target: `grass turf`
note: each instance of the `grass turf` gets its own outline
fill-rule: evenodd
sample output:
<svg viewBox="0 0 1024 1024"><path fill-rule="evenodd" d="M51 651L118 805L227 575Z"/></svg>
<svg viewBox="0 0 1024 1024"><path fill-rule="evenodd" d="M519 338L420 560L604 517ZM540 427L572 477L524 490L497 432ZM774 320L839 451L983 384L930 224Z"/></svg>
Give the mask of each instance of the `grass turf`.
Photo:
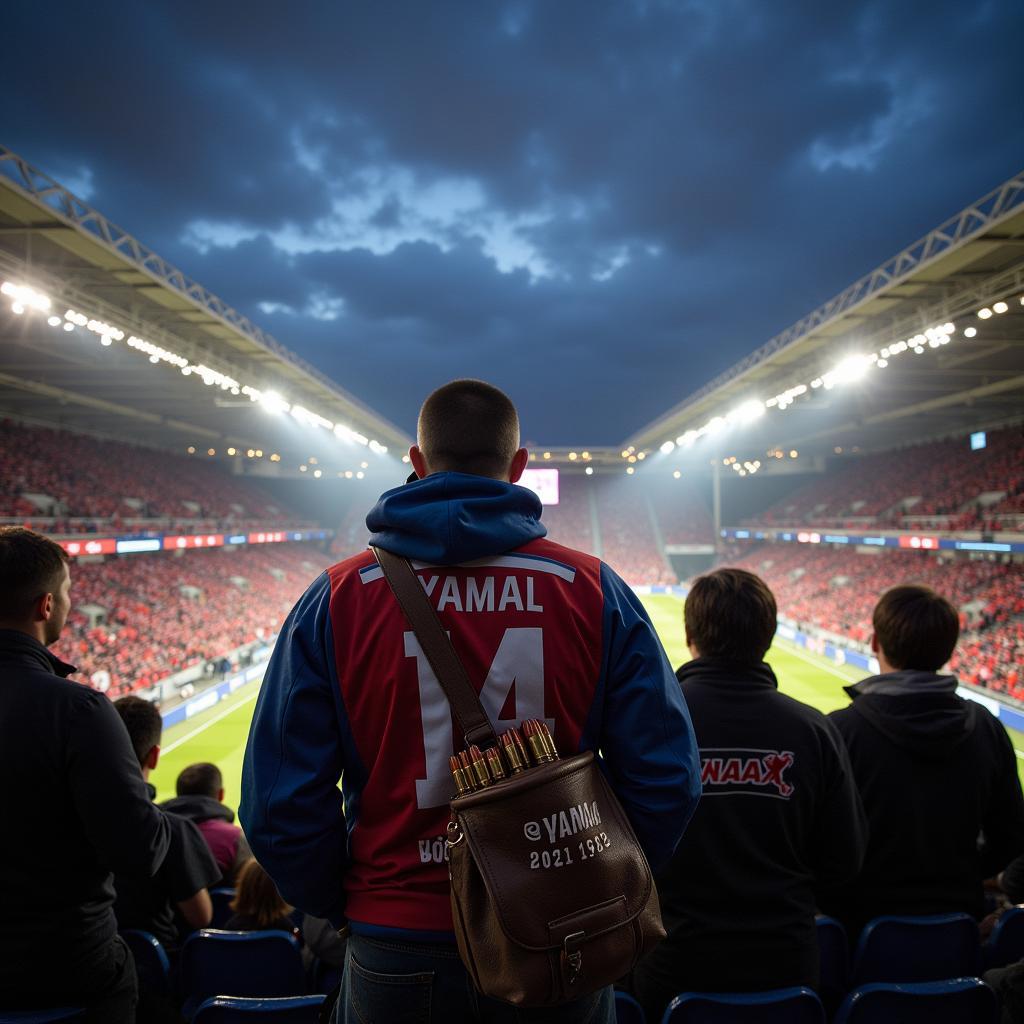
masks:
<svg viewBox="0 0 1024 1024"><path fill-rule="evenodd" d="M242 758L258 684L252 683L193 719L167 730L163 738L163 753L150 781L158 788L158 800L174 796L174 782L181 769L191 763L207 761L217 764L224 774L227 804L236 807L239 799ZM771 649L767 659L775 669L782 691L825 712L844 706L849 700L842 688L865 674L859 670L837 665L822 657L787 644L783 641ZM683 640L682 599L669 595L656 595L642 599L668 652L670 663L675 667L689 658ZM1019 773L1024 780L1024 734L1007 730L1017 753Z"/></svg>

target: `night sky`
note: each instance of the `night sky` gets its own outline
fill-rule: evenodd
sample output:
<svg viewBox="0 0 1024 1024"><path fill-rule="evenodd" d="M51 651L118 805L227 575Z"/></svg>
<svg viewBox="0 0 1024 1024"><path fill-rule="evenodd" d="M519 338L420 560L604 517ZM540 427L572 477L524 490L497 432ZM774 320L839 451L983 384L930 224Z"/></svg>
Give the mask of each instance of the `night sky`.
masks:
<svg viewBox="0 0 1024 1024"><path fill-rule="evenodd" d="M616 444L818 304L1024 166L1024 76L1020 61L1024 8L1019 0L831 3L776 0L592 0L314 3L164 2L34 4L4 3L0 141L64 184L411 434L420 401L432 387L456 376L481 376L506 389L521 408L524 437L547 444Z"/></svg>

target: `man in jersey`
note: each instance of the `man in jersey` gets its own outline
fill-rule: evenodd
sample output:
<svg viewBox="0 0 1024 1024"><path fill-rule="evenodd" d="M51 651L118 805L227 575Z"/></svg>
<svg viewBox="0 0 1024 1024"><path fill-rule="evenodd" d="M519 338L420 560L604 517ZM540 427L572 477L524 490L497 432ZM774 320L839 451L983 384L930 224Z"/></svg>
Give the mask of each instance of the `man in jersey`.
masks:
<svg viewBox="0 0 1024 1024"><path fill-rule="evenodd" d="M240 816L255 855L291 904L352 930L335 1021L550 1021L611 1024L615 1013L610 988L554 1010L520 1011L475 994L454 946L444 842L452 784L447 758L462 745L446 699L371 551L333 566L310 587L284 624L256 706L245 758ZM419 414L417 443L408 452L418 478L384 494L366 518L373 544L410 558L497 730L502 731L532 717L547 720L561 755L600 749L604 769L654 867L670 857L700 796L699 769L690 718L666 657L642 605L618 576L598 559L547 541L536 494L515 484L527 464L515 408L501 391L481 381L457 380L433 392Z"/></svg>

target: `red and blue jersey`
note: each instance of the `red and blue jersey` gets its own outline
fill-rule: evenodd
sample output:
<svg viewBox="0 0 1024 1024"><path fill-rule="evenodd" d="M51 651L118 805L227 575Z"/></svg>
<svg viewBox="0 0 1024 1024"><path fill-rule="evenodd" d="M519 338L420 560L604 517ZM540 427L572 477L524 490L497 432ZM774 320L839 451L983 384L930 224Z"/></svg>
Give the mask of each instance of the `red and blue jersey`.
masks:
<svg viewBox="0 0 1024 1024"><path fill-rule="evenodd" d="M245 755L241 816L252 850L289 901L314 915L350 920L356 930L448 934L451 928L444 836L453 786L447 758L464 745L443 692L371 551L334 565L309 588L285 623L262 686ZM701 793L696 744L678 684L648 618L632 591L599 559L545 540L537 497L524 488L480 477L445 472L387 492L367 518L375 544L410 558L497 732L535 717L546 721L562 754L600 749L603 767L654 866L670 857Z"/></svg>

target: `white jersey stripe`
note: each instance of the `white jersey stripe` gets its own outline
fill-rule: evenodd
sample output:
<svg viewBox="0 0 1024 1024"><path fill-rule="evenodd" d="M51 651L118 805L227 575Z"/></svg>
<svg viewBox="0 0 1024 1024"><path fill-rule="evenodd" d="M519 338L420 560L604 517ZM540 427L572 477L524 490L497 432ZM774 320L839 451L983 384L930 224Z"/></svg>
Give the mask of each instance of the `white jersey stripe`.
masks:
<svg viewBox="0 0 1024 1024"><path fill-rule="evenodd" d="M415 560L411 563L414 569L477 568L490 567L512 569L521 569L555 575L569 583L574 582L575 570L569 566L551 559L523 554L515 554L485 558L453 566L440 566ZM383 570L376 563L360 570L360 580L364 584L383 578Z"/></svg>

